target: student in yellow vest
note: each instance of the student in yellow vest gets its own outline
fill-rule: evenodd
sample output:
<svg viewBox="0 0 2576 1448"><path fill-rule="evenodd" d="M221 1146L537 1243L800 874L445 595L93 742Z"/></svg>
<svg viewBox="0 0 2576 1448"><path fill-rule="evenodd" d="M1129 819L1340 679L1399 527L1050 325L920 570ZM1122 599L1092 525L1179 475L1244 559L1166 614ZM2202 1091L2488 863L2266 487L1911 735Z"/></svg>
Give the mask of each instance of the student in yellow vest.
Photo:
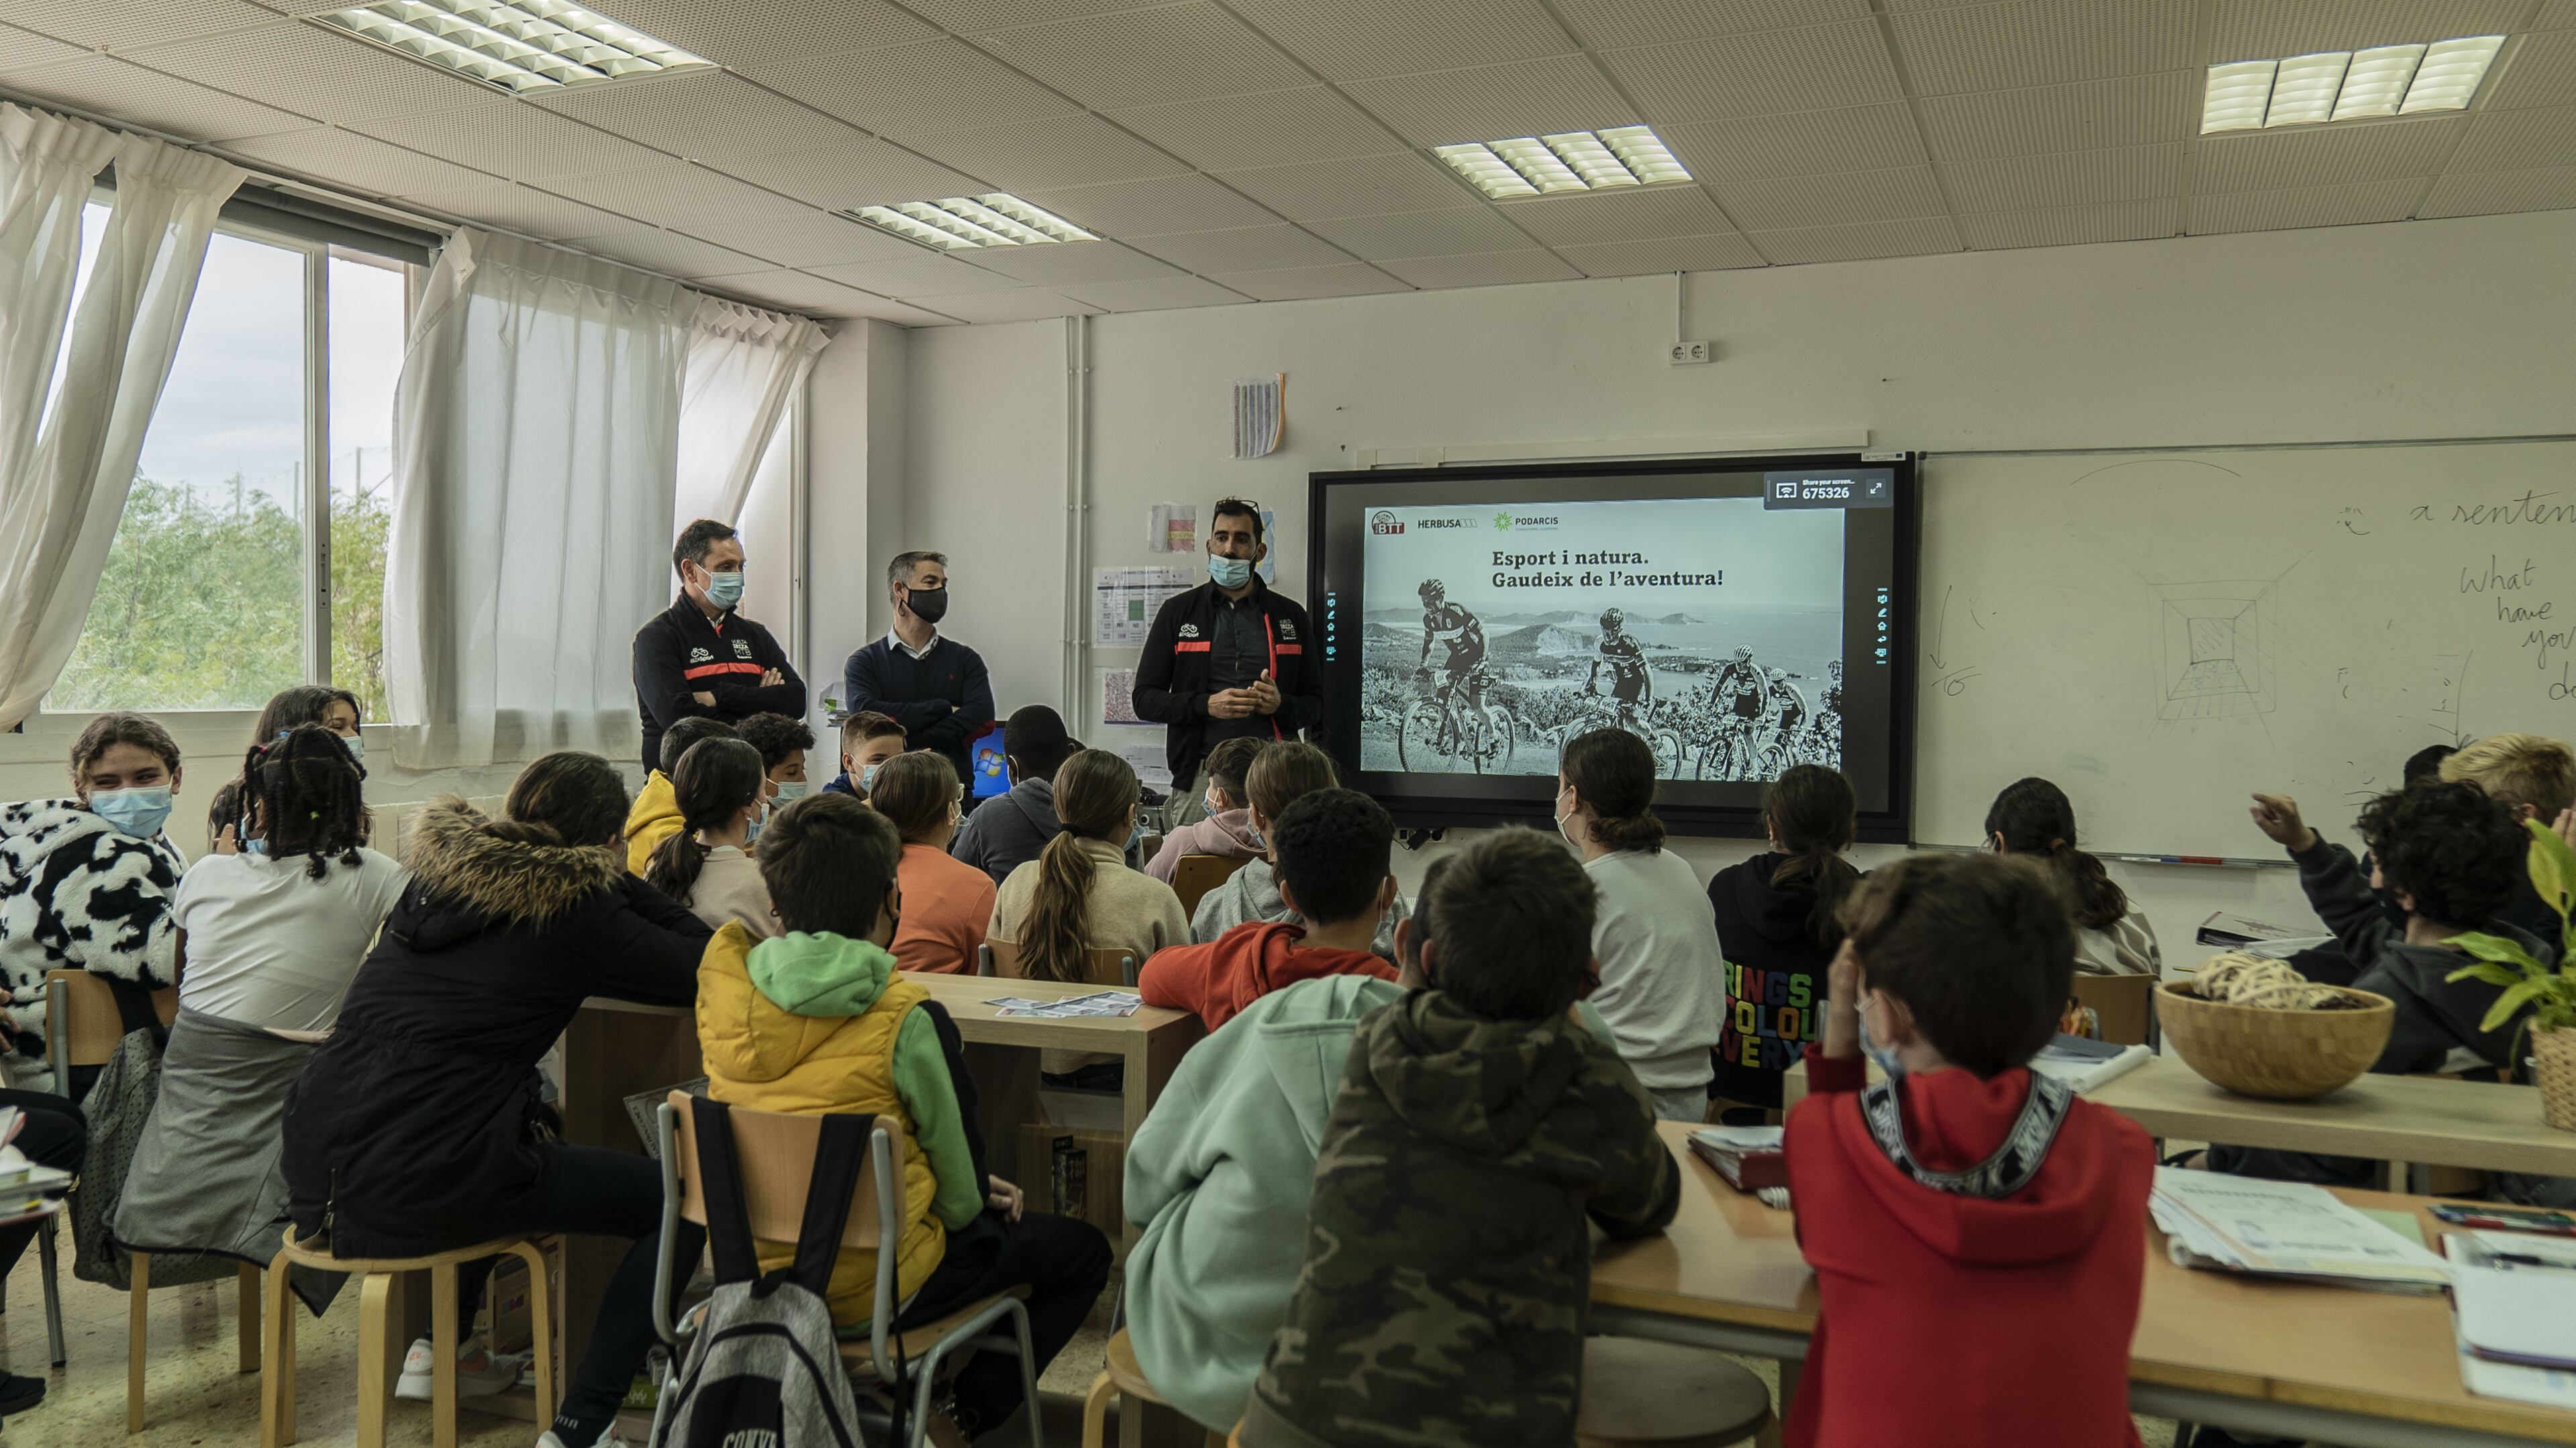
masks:
<svg viewBox="0 0 2576 1448"><path fill-rule="evenodd" d="M822 793L791 803L763 830L755 852L782 933L757 942L735 921L711 940L699 972L698 1029L713 1099L755 1110L791 1114L872 1114L892 1118L903 1129L903 1223L896 1266L896 1297L909 1302L898 1323L909 1328L1012 1285L1028 1285L1031 1335L1040 1373L1083 1321L1106 1280L1112 1252L1100 1231L1078 1220L1023 1210L1021 1188L984 1172L973 1095L956 1029L921 985L897 972L889 947L900 919L899 834L887 818L849 796ZM967 1441L1002 1424L1021 1404L1017 1362L988 1352L959 1372L941 1409ZM868 1320L877 1265L873 1249L843 1249L827 1296L837 1326L853 1336ZM764 1271L790 1262L794 1244L759 1243Z"/></svg>

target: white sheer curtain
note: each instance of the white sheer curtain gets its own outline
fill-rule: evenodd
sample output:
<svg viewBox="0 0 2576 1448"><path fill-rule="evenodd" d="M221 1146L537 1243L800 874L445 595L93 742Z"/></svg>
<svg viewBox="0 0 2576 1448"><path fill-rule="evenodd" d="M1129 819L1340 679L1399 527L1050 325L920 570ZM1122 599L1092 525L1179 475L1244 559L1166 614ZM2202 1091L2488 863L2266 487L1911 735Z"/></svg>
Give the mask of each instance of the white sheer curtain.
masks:
<svg viewBox="0 0 2576 1448"><path fill-rule="evenodd" d="M680 416L678 485L672 532L701 516L735 524L786 403L803 383L815 356L830 340L820 324L808 318L766 311L707 296L699 304L687 358Z"/></svg>
<svg viewBox="0 0 2576 1448"><path fill-rule="evenodd" d="M12 727L34 710L74 649L102 572L154 410L176 352L217 214L247 174L222 160L75 121L0 103L0 728ZM62 337L77 265L83 207L97 175L111 159L117 170L115 201L66 348Z"/></svg>
<svg viewBox="0 0 2576 1448"><path fill-rule="evenodd" d="M396 490L385 592L384 627L397 762L410 769L480 764L570 747L629 758L640 728L630 670L633 633L667 604L682 376L700 296L673 281L537 244L461 229L443 249L419 305L397 395Z"/></svg>

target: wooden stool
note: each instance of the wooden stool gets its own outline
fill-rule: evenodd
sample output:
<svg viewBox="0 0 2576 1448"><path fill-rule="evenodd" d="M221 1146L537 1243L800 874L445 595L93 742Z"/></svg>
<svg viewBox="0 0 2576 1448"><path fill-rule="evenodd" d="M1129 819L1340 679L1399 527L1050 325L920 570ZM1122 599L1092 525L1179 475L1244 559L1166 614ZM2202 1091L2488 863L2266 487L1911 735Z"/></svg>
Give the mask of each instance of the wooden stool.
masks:
<svg viewBox="0 0 2576 1448"><path fill-rule="evenodd" d="M1635 1338L1593 1337L1585 1341L1584 1368L1576 1437L1581 1448L1716 1448L1754 1440L1765 1448L1777 1448L1779 1433L1767 1390L1754 1372L1715 1351Z"/></svg>
<svg viewBox="0 0 2576 1448"><path fill-rule="evenodd" d="M1106 1448L1106 1413L1113 1397L1121 1401L1123 1413L1129 1405L1151 1404L1167 1408L1171 1406L1146 1379L1137 1360L1127 1331L1122 1328L1111 1336L1106 1347L1106 1368L1094 1381L1085 1400L1082 1448ZM1206 1429L1206 1442L1213 1447L1227 1442L1229 1434Z"/></svg>
<svg viewBox="0 0 2576 1448"><path fill-rule="evenodd" d="M432 1313L433 1439L436 1448L455 1448L457 1437L458 1268L465 1263L506 1254L519 1257L528 1267L530 1320L536 1372L536 1423L550 1424L556 1412L553 1291L544 1254L532 1238L500 1239L441 1253L410 1258L368 1259L335 1257L325 1236L298 1242L290 1226L281 1251L268 1270L261 1408L261 1448L281 1448L296 1441L293 1327L287 1269L294 1264L356 1276L361 1285L357 1443L363 1448L384 1448L391 1384L386 1381L391 1287L398 1273L428 1271Z"/></svg>

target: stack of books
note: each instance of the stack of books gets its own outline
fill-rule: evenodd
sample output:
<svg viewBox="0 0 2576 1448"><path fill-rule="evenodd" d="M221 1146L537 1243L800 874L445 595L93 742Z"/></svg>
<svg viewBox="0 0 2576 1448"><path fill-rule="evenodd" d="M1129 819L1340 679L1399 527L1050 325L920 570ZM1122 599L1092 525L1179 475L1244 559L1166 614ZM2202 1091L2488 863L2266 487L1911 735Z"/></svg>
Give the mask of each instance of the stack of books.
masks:
<svg viewBox="0 0 2576 1448"><path fill-rule="evenodd" d="M1783 1128L1775 1126L1751 1127L1710 1126L1690 1132L1691 1148L1738 1191L1755 1192L1765 1188L1785 1188L1788 1183L1783 1146Z"/></svg>
<svg viewBox="0 0 2576 1448"><path fill-rule="evenodd" d="M2149 1206L2157 1227L2167 1233L2170 1258L2178 1265L2318 1284L2430 1295L2442 1291L2451 1281L2452 1269L2444 1260L2341 1201L2322 1187L2163 1167L2157 1169Z"/></svg>

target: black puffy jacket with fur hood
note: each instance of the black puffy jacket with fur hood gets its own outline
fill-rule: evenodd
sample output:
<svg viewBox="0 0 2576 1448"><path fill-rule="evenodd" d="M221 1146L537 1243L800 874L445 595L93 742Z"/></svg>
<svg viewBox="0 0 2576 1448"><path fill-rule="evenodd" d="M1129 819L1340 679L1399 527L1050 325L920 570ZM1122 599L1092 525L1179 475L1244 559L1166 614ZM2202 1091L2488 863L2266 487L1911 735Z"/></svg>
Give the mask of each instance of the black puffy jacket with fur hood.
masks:
<svg viewBox="0 0 2576 1448"><path fill-rule="evenodd" d="M445 1250L524 1229L549 1190L554 1156L541 1142L537 1065L588 996L679 1006L694 1003L697 966L711 931L691 913L625 870L616 849L538 844L505 838L471 807L451 798L422 812L406 856L414 878L349 989L333 1035L316 1051L289 1098L284 1128L290 1213L303 1235L328 1226L340 1256L396 1256Z"/></svg>

